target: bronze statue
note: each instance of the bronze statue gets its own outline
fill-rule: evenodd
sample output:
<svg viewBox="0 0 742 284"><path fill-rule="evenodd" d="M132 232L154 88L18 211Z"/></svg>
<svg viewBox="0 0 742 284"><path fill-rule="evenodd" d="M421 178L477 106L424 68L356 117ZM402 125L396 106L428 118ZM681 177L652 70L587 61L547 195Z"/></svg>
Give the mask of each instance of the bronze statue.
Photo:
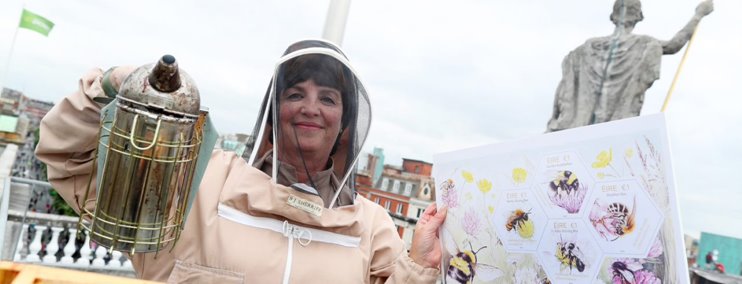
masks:
<svg viewBox="0 0 742 284"><path fill-rule="evenodd" d="M661 55L666 54L675 54L688 42L700 20L713 11L713 0L705 0L697 6L694 16L672 39L665 41L648 36L631 33L636 24L643 19L640 0L616 0L610 18L617 27L611 36L591 38L571 52L564 58L562 65L563 76L555 95L553 114L547 125L547 131L554 131L625 118L639 115L643 104L645 91L659 78Z"/></svg>

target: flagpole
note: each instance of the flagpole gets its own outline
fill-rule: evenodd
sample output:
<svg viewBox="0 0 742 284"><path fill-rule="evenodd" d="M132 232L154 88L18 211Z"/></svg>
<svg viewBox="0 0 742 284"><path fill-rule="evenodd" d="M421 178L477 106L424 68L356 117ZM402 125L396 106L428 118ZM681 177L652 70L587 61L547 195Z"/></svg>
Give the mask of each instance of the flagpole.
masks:
<svg viewBox="0 0 742 284"><path fill-rule="evenodd" d="M675 74L672 82L660 111L661 113L666 111L673 93L675 89L676 83L677 83L681 72L685 63L688 54L692 44L697 34L698 26L696 26L685 48L685 50L678 67Z"/></svg>
<svg viewBox="0 0 742 284"><path fill-rule="evenodd" d="M5 87L4 83L7 79L7 77L11 61L12 56L14 51L15 42L17 37L18 31L20 29L20 25L18 24L15 29L13 37L11 41L10 51L9 51L4 68L3 69L2 77L0 77L0 92L2 92L1 88ZM26 10L25 9L25 2L23 5L22 11Z"/></svg>
<svg viewBox="0 0 742 284"><path fill-rule="evenodd" d="M346 24L350 6L350 0L331 0L329 5L323 33L323 39L330 41L340 46L342 45Z"/></svg>

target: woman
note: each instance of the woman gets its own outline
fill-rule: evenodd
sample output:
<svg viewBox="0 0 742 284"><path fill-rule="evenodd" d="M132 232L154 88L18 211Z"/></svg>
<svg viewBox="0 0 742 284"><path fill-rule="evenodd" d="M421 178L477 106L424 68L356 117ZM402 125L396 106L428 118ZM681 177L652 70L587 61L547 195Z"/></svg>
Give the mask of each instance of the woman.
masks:
<svg viewBox="0 0 742 284"><path fill-rule="evenodd" d="M437 278L441 252L436 232L445 218L445 210L437 211L431 205L419 222L408 256L390 218L384 209L353 192L351 173L370 126L370 108L365 89L339 48L328 42L309 40L293 44L279 61L254 130L257 143L246 159L217 149L212 155L180 239L173 249L153 254L136 254L131 257L139 278L173 282L243 283L309 282L324 283L433 282ZM42 121L40 142L36 151L37 156L48 165L49 180L71 206L76 207L85 192L93 164L100 108L91 98L103 95L101 70L95 70L81 79L80 90L54 107ZM106 78L116 89L131 68L115 68Z"/></svg>

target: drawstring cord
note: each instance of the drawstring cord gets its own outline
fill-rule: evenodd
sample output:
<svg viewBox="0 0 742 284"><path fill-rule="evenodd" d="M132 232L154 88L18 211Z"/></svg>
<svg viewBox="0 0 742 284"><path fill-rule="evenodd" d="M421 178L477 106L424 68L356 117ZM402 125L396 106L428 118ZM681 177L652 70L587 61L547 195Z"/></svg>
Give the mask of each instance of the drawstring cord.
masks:
<svg viewBox="0 0 742 284"><path fill-rule="evenodd" d="M288 248L286 264L284 275L282 283L289 283L290 274L291 270L293 254L293 242L295 238L301 246L305 246L309 245L312 240L312 235L311 231L302 228L291 224L287 221L284 220L282 230L284 236L288 238Z"/></svg>

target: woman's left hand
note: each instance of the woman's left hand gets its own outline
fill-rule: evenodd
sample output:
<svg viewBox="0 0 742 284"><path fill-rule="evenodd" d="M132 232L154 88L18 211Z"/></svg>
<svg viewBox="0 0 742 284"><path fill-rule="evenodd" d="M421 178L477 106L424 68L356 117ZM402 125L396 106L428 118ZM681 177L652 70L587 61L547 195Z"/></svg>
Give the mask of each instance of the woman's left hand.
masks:
<svg viewBox="0 0 742 284"><path fill-rule="evenodd" d="M439 267L442 255L440 241L438 232L440 227L446 219L447 208L445 207L438 210L435 203L433 203L427 207L416 226L409 255L412 260L423 267L430 268L434 268Z"/></svg>

